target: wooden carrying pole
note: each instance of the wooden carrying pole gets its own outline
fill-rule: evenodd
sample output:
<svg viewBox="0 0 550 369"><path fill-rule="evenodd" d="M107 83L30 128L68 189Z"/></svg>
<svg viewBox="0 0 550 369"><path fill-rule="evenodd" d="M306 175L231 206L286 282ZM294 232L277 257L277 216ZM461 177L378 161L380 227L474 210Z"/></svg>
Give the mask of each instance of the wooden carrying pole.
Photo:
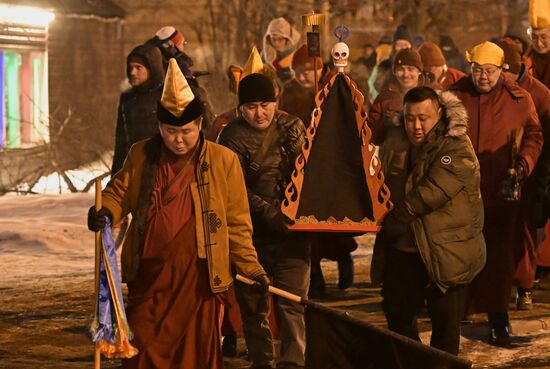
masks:
<svg viewBox="0 0 550 369"><path fill-rule="evenodd" d="M318 70L317 61L317 57L321 57L321 47L319 31L320 25L325 24L325 15L317 13L313 12L301 16L302 24L304 25L312 27L312 32L307 32L307 41L308 55L313 58L313 62L315 85L315 92L317 93L319 90L319 86L317 68Z"/></svg>
<svg viewBox="0 0 550 369"><path fill-rule="evenodd" d="M96 310L98 305L99 292L100 264L100 250L102 245L101 238L101 231L97 231L99 232L95 232L95 279L94 277L95 286ZM95 179L95 209L97 213L102 207L102 188L100 179ZM101 356L99 348L95 345L94 360L94 369L100 369L101 363Z"/></svg>
<svg viewBox="0 0 550 369"><path fill-rule="evenodd" d="M272 286L269 286L268 291L271 293L287 299L298 303L302 303L305 301L299 296L285 291ZM248 285L253 285L259 283L241 275L237 274L236 276L236 280L237 280Z"/></svg>

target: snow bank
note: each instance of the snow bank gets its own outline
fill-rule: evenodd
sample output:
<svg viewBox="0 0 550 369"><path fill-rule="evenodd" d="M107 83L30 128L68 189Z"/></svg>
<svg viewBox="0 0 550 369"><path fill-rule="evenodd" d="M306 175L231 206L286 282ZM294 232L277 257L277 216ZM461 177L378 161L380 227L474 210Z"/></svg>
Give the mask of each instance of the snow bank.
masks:
<svg viewBox="0 0 550 369"><path fill-rule="evenodd" d="M87 229L86 221L87 211L94 201L93 194L81 194L75 194L54 196L50 195L7 195L0 198L0 286L16 282L31 282L39 278L50 278L70 274L93 274L94 262L94 234Z"/></svg>

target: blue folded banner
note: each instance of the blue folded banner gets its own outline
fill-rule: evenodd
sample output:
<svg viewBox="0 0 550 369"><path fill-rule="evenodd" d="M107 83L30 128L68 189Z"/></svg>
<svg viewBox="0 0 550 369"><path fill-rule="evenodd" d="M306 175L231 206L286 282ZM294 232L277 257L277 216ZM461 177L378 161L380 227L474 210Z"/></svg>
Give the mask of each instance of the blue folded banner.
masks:
<svg viewBox="0 0 550 369"><path fill-rule="evenodd" d="M90 330L92 336L92 340L104 355L110 358L127 358L137 355L137 350L129 342L132 336L127 320L123 302L123 296L120 281L116 250L111 227L111 223L108 217L106 217L106 226L101 230L102 247L100 248L99 281L98 296L96 296L97 305L96 306L94 319L91 325Z"/></svg>

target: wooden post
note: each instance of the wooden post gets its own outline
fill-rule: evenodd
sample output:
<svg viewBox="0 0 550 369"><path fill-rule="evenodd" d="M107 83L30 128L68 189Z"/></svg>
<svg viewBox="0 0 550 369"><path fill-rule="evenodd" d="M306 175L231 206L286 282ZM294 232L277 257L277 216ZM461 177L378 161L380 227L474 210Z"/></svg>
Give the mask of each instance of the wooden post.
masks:
<svg viewBox="0 0 550 369"><path fill-rule="evenodd" d="M317 63L317 59L314 55L313 62L314 71L315 87L315 91L316 95L319 90L319 85L317 69L318 69ZM312 31L315 33L319 33L319 26L317 25L312 25Z"/></svg>
<svg viewBox="0 0 550 369"><path fill-rule="evenodd" d="M317 93L319 89L317 67L318 69L316 57L322 57L321 49L321 45L319 31L319 26L325 23L325 15L323 14L315 13L315 10L310 13L301 16L302 25L311 26L312 28L312 32L307 32L307 41L308 55L314 58L313 63L315 83L315 92Z"/></svg>
<svg viewBox="0 0 550 369"><path fill-rule="evenodd" d="M100 250L102 245L101 236L101 231L97 231L99 232L95 232L95 276L94 280L95 284L95 294L96 302L95 306L98 307L98 302L100 270ZM102 188L100 179L96 179L95 184L95 210L98 211L102 208ZM94 369L100 369L101 365L101 355L99 350L96 345L94 355Z"/></svg>

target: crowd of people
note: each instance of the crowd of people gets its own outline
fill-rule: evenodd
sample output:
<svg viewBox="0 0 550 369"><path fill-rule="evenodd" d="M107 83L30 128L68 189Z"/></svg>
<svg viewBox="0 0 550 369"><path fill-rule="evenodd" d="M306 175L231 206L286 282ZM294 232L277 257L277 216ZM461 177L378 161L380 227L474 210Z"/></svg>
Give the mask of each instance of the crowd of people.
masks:
<svg viewBox="0 0 550 369"><path fill-rule="evenodd" d="M300 156L315 105L316 85L321 88L340 72L319 57L311 57L300 33L286 19L277 17L268 26L261 53L254 48L244 67L228 66L229 90L238 96L237 106L216 116L192 69L193 62L185 52L185 37L175 27L162 27L152 39L132 50L126 59L127 75L131 88L120 95L112 176L103 193L103 208L89 210L88 227L95 232L103 227L108 216L115 225L132 217L122 249L122 278L128 285L127 314L140 354L123 362L123 368L223 368L223 355L236 356L236 337L243 332L252 368L304 368L306 343L303 305L282 298L271 299L267 291L270 284L302 297L322 297L326 287L319 261L324 257L338 262L338 289L348 289L353 283L354 266L350 253L358 247L353 237L345 234L310 234L288 230L293 221L280 211L296 158ZM416 317L425 306L432 323L431 346L455 355L459 354L460 324L468 314L485 313L492 330L487 342L503 348L511 344L508 310L513 287L517 288L516 308L532 309L534 282L550 263L550 150L545 142L550 136L550 2L531 1L529 42L511 33L471 46L462 58L449 36L442 36L439 44L412 36L405 25L398 26L390 40L364 46L364 54L346 69L365 97L367 120L393 204L376 238L371 271L372 284L381 285L382 305L389 329L419 341ZM233 283L236 272L253 280L254 284ZM276 337L282 342L278 354L273 347Z"/></svg>

